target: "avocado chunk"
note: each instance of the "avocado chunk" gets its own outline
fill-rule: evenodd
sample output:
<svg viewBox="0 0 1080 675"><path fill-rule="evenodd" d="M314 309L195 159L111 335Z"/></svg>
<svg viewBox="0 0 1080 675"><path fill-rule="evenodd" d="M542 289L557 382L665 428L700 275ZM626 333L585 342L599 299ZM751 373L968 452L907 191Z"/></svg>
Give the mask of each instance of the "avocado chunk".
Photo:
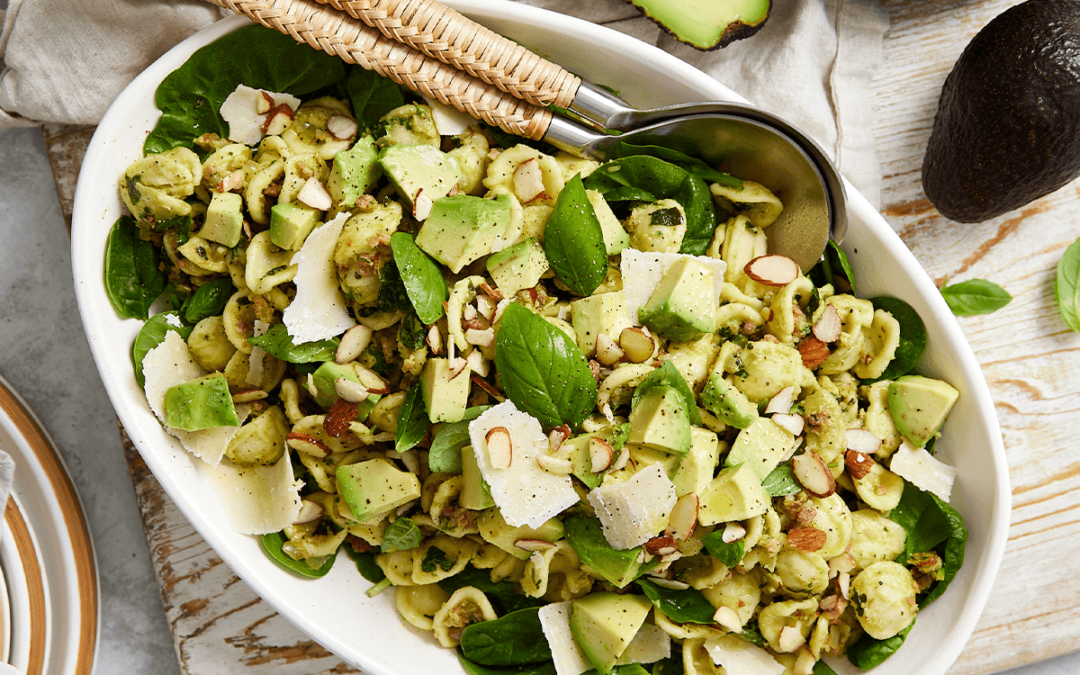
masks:
<svg viewBox="0 0 1080 675"><path fill-rule="evenodd" d="M648 391L630 413L629 420L631 427L627 442L642 445L672 454L685 455L691 448L691 425L685 399L676 388L668 386L656 386Z"/></svg>
<svg viewBox="0 0 1080 675"><path fill-rule="evenodd" d="M687 256L678 259L668 270L648 301L638 309L638 317L641 323L662 337L677 342L685 342L716 330L716 307L713 273L707 266Z"/></svg>
<svg viewBox="0 0 1080 675"><path fill-rule="evenodd" d="M625 293L621 290L603 293L599 293L571 301L572 315L572 324L576 334L579 347L587 357L594 355L596 350L596 342L600 334L604 334L617 343L623 330L632 326L629 315Z"/></svg>
<svg viewBox="0 0 1080 675"><path fill-rule="evenodd" d="M572 635L588 659L600 674L604 674L610 671L645 621L652 606L651 601L643 595L626 595L610 592L598 592L572 601L569 623Z"/></svg>
<svg viewBox="0 0 1080 675"><path fill-rule="evenodd" d="M584 564L618 588L622 588L654 567L660 560L655 557L645 564L639 561L643 548L639 547L623 550L616 550L606 540L599 520L595 518L576 516L565 520L565 534L567 541Z"/></svg>
<svg viewBox="0 0 1080 675"><path fill-rule="evenodd" d="M692 427L691 448L688 454L682 460L677 472L672 479L678 498L691 492L700 496L711 481L719 461L720 443L716 433L697 427Z"/></svg>
<svg viewBox="0 0 1080 675"><path fill-rule="evenodd" d="M302 246L307 237L321 220L322 212L301 203L292 202L274 205L271 209L270 236L271 242L280 248L287 250L299 250Z"/></svg>
<svg viewBox="0 0 1080 675"><path fill-rule="evenodd" d="M520 540L539 540L553 543L563 538L564 532L564 524L556 518L552 518L536 528L532 528L525 526L514 527L506 523L498 508L489 508L480 515L477 522L481 537L486 541L494 545L518 559L526 560L531 556L530 552L515 545Z"/></svg>
<svg viewBox="0 0 1080 675"><path fill-rule="evenodd" d="M596 216L601 226L606 250L609 256L619 254L630 245L630 235L625 230L601 192L594 190L586 190L586 195L593 207Z"/></svg>
<svg viewBox="0 0 1080 675"><path fill-rule="evenodd" d="M214 192L206 212L204 222L197 235L205 239L216 242L231 248L236 246L240 241L243 228L243 218L242 214L243 198L238 193L224 192Z"/></svg>
<svg viewBox="0 0 1080 675"><path fill-rule="evenodd" d="M382 175L382 168L378 161L378 151L374 140L371 135L365 134L358 139L350 149L337 153L334 158L331 172L327 182L327 187L336 205L343 210L354 208L360 198L371 190Z"/></svg>
<svg viewBox="0 0 1080 675"><path fill-rule="evenodd" d="M436 147L426 144L407 145L399 144L384 148L379 155L378 163L394 185L401 197L412 206L421 190L430 199L434 201L446 196L457 184L459 177L459 165L455 158L442 152Z"/></svg>
<svg viewBox="0 0 1080 675"><path fill-rule="evenodd" d="M316 392L314 396L317 403L324 408L329 409L339 398L336 389L335 384L338 379L346 379L361 385L362 381L356 369L357 365L353 363L340 364L330 361L322 363L311 375L312 383ZM369 394L367 399L361 402L358 407L357 420L363 422L374 406L382 397L378 394Z"/></svg>
<svg viewBox="0 0 1080 675"><path fill-rule="evenodd" d="M945 81L923 163L922 180L926 195L943 216L962 222L981 222L1018 208L1073 181L1080 173L1080 141L1075 133L1080 124L1080 71L1077 67L1077 43L1080 39L1080 7L1064 0L1028 0L1005 11L985 26L968 44Z"/></svg>
<svg viewBox="0 0 1080 675"><path fill-rule="evenodd" d="M914 375L909 375L901 377L888 385L888 409L898 431L913 445L922 448L933 437L940 428L959 397L959 392L945 381Z"/></svg>
<svg viewBox="0 0 1080 675"><path fill-rule="evenodd" d="M352 464L339 466L335 471L340 493L348 505L353 519L360 522L399 507L420 497L421 489L418 477L411 472L400 470L383 457Z"/></svg>
<svg viewBox="0 0 1080 675"><path fill-rule="evenodd" d="M190 431L226 426L236 426L240 424L230 393L226 377L219 372L171 387L165 393L166 424L170 427Z"/></svg>
<svg viewBox="0 0 1080 675"><path fill-rule="evenodd" d="M456 376L452 376L448 358L429 358L425 363L421 378L422 393L430 422L459 422L463 417L466 409L471 381L471 369L467 364Z"/></svg>
<svg viewBox="0 0 1080 675"><path fill-rule="evenodd" d="M739 429L746 429L759 417L757 406L748 399L743 393L717 373L712 373L701 395L702 405L720 420L729 426Z"/></svg>
<svg viewBox="0 0 1080 675"><path fill-rule="evenodd" d="M760 417L749 426L740 432L725 460L725 466L729 467L744 464L753 470L761 482L779 465L781 461L792 450L795 440L793 435L768 418Z"/></svg>
<svg viewBox="0 0 1080 675"><path fill-rule="evenodd" d="M630 4L642 10L645 15L681 42L703 51L725 47L733 41L748 38L760 30L768 19L772 0L625 0Z"/></svg>
<svg viewBox="0 0 1080 675"><path fill-rule="evenodd" d="M521 290L535 287L545 273L549 272L550 264L538 239L530 238L490 255L486 262L486 267L497 287L505 296L511 297Z"/></svg>
<svg viewBox="0 0 1080 675"><path fill-rule="evenodd" d="M459 498L459 505L465 509L481 511L496 506L491 496L489 487L483 479L478 466L475 453L470 447L466 446L461 451L462 475L464 483Z"/></svg>
<svg viewBox="0 0 1080 675"><path fill-rule="evenodd" d="M415 241L420 248L457 274L466 265L492 252L498 237L504 234L510 222L511 208L509 195L500 195L496 200L466 195L456 195L435 200L431 212L416 236Z"/></svg>
<svg viewBox="0 0 1080 675"><path fill-rule="evenodd" d="M701 525L714 525L720 523L742 520L765 513L770 503L770 497L752 467L745 463L722 470L709 484L700 496L698 520Z"/></svg>

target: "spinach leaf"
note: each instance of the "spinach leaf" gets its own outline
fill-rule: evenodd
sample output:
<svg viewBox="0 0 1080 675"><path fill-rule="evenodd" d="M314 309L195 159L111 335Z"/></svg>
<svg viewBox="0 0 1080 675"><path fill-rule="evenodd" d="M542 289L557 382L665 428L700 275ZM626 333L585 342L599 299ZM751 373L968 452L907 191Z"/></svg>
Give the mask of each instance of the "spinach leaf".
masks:
<svg viewBox="0 0 1080 675"><path fill-rule="evenodd" d="M674 650L673 654L667 658L653 664L649 675L684 675L685 669L681 654L681 650Z"/></svg>
<svg viewBox="0 0 1080 675"><path fill-rule="evenodd" d="M941 289L941 293L955 316L971 316L991 313L1006 306L1011 300L1012 296L1000 286L992 282L982 279L973 279L959 283L945 286Z"/></svg>
<svg viewBox="0 0 1080 675"><path fill-rule="evenodd" d="M849 292L853 294L856 292L856 283L854 271L846 254L840 246L830 239L820 262L812 268L807 275L813 282L815 286L822 286L826 284L833 284L841 292Z"/></svg>
<svg viewBox="0 0 1080 675"><path fill-rule="evenodd" d="M158 252L152 243L141 239L138 228L131 216L121 216L114 224L107 238L104 266L105 274L105 290L114 309L123 318L147 319L150 307L166 288L167 276L159 267Z"/></svg>
<svg viewBox="0 0 1080 675"><path fill-rule="evenodd" d="M357 567L358 571L364 579L374 584L378 584L384 581L386 578L385 574L376 562L376 553L374 550L364 551L358 551L347 543L339 550L344 550L349 558L353 560Z"/></svg>
<svg viewBox="0 0 1080 675"><path fill-rule="evenodd" d="M672 198L683 205L687 218L687 230L678 252L693 255L704 255L713 236L717 225L717 218L715 205L712 199L712 195L705 181L695 175L689 174Z"/></svg>
<svg viewBox="0 0 1080 675"><path fill-rule="evenodd" d="M398 332L398 338L404 347L411 350L417 350L424 347L426 333L424 325L415 313L409 313L400 320Z"/></svg>
<svg viewBox="0 0 1080 675"><path fill-rule="evenodd" d="M248 342L254 346L260 347L273 356L284 361L296 364L328 361L333 359L339 342L338 338L303 343L298 345L294 344L284 324L279 323L272 326L263 335L248 337Z"/></svg>
<svg viewBox="0 0 1080 675"><path fill-rule="evenodd" d="M233 292L233 285L230 277L224 277L206 283L200 286L184 305L184 318L188 323L196 324L203 319L212 316L217 316L222 314L227 303Z"/></svg>
<svg viewBox="0 0 1080 675"><path fill-rule="evenodd" d="M351 101L354 116L361 130L369 129L375 125L381 117L395 108L404 104L405 100L402 88L394 82L375 73L359 67L351 68L345 81L345 90Z"/></svg>
<svg viewBox="0 0 1080 675"><path fill-rule="evenodd" d="M433 324L444 315L444 304L450 296L446 281L438 266L416 245L411 235L404 232L395 232L391 237L391 247L395 263L409 299L419 318L424 324Z"/></svg>
<svg viewBox="0 0 1080 675"><path fill-rule="evenodd" d="M261 547L266 554L279 565L284 568L306 577L317 578L325 576L331 569L336 558L336 552L317 561L295 560L283 552L283 548L286 538L281 532L262 535L260 539Z"/></svg>
<svg viewBox="0 0 1080 675"><path fill-rule="evenodd" d="M919 599L920 607L924 607L943 593L963 564L966 541L968 534L961 515L954 509L931 493L925 492L908 483L904 488L900 502L889 514L889 518L903 527L907 533L905 550L897 560L905 565L916 553L937 551L942 559L941 579L934 582Z"/></svg>
<svg viewBox="0 0 1080 675"><path fill-rule="evenodd" d="M1056 279L1054 289L1054 293L1060 314L1066 325L1073 331L1080 332L1080 238L1067 248L1056 269Z"/></svg>
<svg viewBox="0 0 1080 675"><path fill-rule="evenodd" d="M400 453L415 447L424 437L431 424L427 414L422 394L422 384L418 382L407 391L398 415L398 425L395 435L395 450Z"/></svg>
<svg viewBox="0 0 1080 675"><path fill-rule="evenodd" d="M669 386L675 388L681 396L689 414L691 423L698 426L702 425L701 415L692 390L682 375L671 360L666 360L660 367L652 371L636 388L632 397L631 408L635 408L643 396L650 390L659 386Z"/></svg>
<svg viewBox="0 0 1080 675"><path fill-rule="evenodd" d="M380 286L374 307L361 310L369 313L402 311L407 312L413 311L413 306L395 260L391 259L386 262L380 272Z"/></svg>
<svg viewBox="0 0 1080 675"><path fill-rule="evenodd" d="M462 587L471 586L476 588L486 595L499 615L503 615L521 609L532 607L539 607L547 603L541 599L527 596L517 590L514 583L505 580L497 582L491 581L491 574L489 570L482 570L468 565L462 572L437 582L442 590L450 594Z"/></svg>
<svg viewBox="0 0 1080 675"><path fill-rule="evenodd" d="M579 296L588 296L603 282L607 271L607 254L602 228L584 188L580 174L576 174L565 186L558 196L554 207L546 222L543 245L546 256L557 277Z"/></svg>
<svg viewBox="0 0 1080 675"><path fill-rule="evenodd" d="M470 443L468 424L491 406L476 406L466 409L463 419L457 422L443 424L433 439L428 456L429 469L433 472L461 473L461 450Z"/></svg>
<svg viewBox="0 0 1080 675"><path fill-rule="evenodd" d="M640 145L623 141L615 152L620 156L647 155L664 160L681 168L691 174L707 181L714 182L738 189L742 189L743 184L742 180L713 168L700 159L674 149L661 146L649 145Z"/></svg>
<svg viewBox="0 0 1080 675"><path fill-rule="evenodd" d="M828 664L822 660L818 660L815 664L811 672L814 675L837 675L833 669Z"/></svg>
<svg viewBox="0 0 1080 675"><path fill-rule="evenodd" d="M497 619L470 624L461 633L460 644L464 657L475 663L490 666L516 666L551 661L552 655L538 616L539 608L526 608L503 616Z"/></svg>
<svg viewBox="0 0 1080 675"><path fill-rule="evenodd" d="M422 539L422 532L412 519L403 517L396 520L388 526L385 532L381 546L381 553L387 553L397 551L411 550L419 546Z"/></svg>
<svg viewBox="0 0 1080 675"><path fill-rule="evenodd" d="M889 313L896 319L900 326L899 344L892 360L877 380L891 380L906 374L914 368L925 350L927 343L927 334L924 323L916 311L907 303L897 298L882 296L869 299L876 309L881 309Z"/></svg>
<svg viewBox="0 0 1080 675"><path fill-rule="evenodd" d="M148 352L159 345L165 338L166 332L171 330L177 332L186 341L193 330L193 326L183 323L180 313L176 311L170 311L157 314L150 318L141 328L134 342L132 356L136 378L140 386L145 386L145 379L142 366L143 360Z"/></svg>
<svg viewBox="0 0 1080 675"><path fill-rule="evenodd" d="M254 88L302 96L345 79L344 63L336 57L298 43L288 36L261 26L249 26L224 36L197 51L180 67L165 77L157 89L155 103L162 112L162 117L143 145L146 154L157 154L179 146L191 147L195 138L203 134L216 133L224 138L228 136L228 126L220 116L219 109L227 97L242 83Z"/></svg>
<svg viewBox="0 0 1080 675"><path fill-rule="evenodd" d="M600 521L596 518L581 516L567 518L564 523L566 540L584 564L603 576L615 586L622 588L635 579L645 574L659 563L659 558L655 557L642 565L636 561L642 550L641 546L625 550L616 550L607 541L603 533Z"/></svg>
<svg viewBox="0 0 1080 675"><path fill-rule="evenodd" d="M421 568L424 573L433 573L438 569L447 572L453 567L454 561L446 556L445 551L432 545L425 554L421 562Z"/></svg>
<svg viewBox="0 0 1080 675"><path fill-rule="evenodd" d="M561 330L518 303L510 303L504 311L497 337L495 362L507 396L521 410L534 416L547 428L559 427L564 423L575 429L596 407L597 385L584 355L576 344Z"/></svg>
<svg viewBox="0 0 1080 675"><path fill-rule="evenodd" d="M903 644L907 635L915 624L914 619L911 624L894 637L883 640L878 640L865 634L847 649L848 660L862 670L869 670L880 664L895 653Z"/></svg>
<svg viewBox="0 0 1080 675"><path fill-rule="evenodd" d="M780 497L796 493L800 491L801 487L795 478L790 461L790 460L780 465L769 474L763 482L763 486L766 490L770 497Z"/></svg>
<svg viewBox="0 0 1080 675"><path fill-rule="evenodd" d="M465 658L460 647L458 653L460 662L466 675L557 675L553 661L549 661L542 663L508 667L489 667L471 661Z"/></svg>
<svg viewBox="0 0 1080 675"><path fill-rule="evenodd" d="M691 588L680 590L663 588L646 579L640 579L636 582L655 607L675 622L682 623L713 624L715 609L699 590Z"/></svg>
<svg viewBox="0 0 1080 675"><path fill-rule="evenodd" d="M753 619L744 626L742 633L736 634L742 639L750 643L763 648L767 646L767 642L761 633L758 625L756 619Z"/></svg>
<svg viewBox="0 0 1080 675"><path fill-rule="evenodd" d="M742 559L745 553L745 539L740 539L730 543L723 542L724 529L718 529L708 535L702 540L705 547L708 552L726 566L733 569Z"/></svg>

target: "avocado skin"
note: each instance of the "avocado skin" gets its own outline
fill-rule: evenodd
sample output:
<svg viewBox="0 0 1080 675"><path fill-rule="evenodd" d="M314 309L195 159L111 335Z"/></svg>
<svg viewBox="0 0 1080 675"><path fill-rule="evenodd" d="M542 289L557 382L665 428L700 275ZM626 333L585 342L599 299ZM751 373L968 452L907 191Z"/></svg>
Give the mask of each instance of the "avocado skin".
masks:
<svg viewBox="0 0 1080 675"><path fill-rule="evenodd" d="M1002 13L979 32L963 52L944 84L922 169L923 188L930 201L945 217L962 222L980 222L1009 212L1062 187L1080 174L1080 3L1076 0L1029 0Z"/></svg>

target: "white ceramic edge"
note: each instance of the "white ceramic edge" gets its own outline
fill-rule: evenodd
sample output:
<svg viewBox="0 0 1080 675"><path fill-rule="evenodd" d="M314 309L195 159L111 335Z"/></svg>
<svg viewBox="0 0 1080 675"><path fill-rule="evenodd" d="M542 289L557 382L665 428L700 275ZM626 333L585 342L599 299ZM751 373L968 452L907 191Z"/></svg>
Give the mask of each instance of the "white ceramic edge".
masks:
<svg viewBox="0 0 1080 675"><path fill-rule="evenodd" d="M6 663L9 657L11 642L11 629L13 622L9 597L6 579L3 569L3 559L2 546L0 546L0 663Z"/></svg>
<svg viewBox="0 0 1080 675"><path fill-rule="evenodd" d="M969 386L963 395L974 396L980 425L989 432L990 457L994 468L996 492L987 529L989 537L980 564L973 569L968 561L960 575L976 575L970 587L974 598L965 605L931 662L923 666L926 673L944 673L959 654L983 610L1007 540L1009 505L1008 473L1004 450L988 389L980 369L956 321L919 264L880 215L847 183L850 218L863 221L872 237L889 249L929 304L947 338L958 348L960 368ZM526 20L533 24L557 25L560 32L570 37L586 37L595 42L599 32L609 47L633 54L645 52L647 62L660 64L686 85L686 101L704 97L742 100L707 75L681 61L629 37L580 20L531 7L475 0L450 3L465 13L483 15L494 21ZM270 580L259 578L220 528L192 517L193 505L168 473L169 460L151 452L143 456L166 490L209 543L251 587L306 634L318 633L317 627L280 604ZM127 393L128 383L107 378L102 358L109 352L95 329L96 312L105 311L92 296L101 289L86 287L87 268L98 269L94 262L73 254L76 280L76 291L91 348L108 391L122 421L133 420L137 414ZM323 645L371 672L390 675L386 667L363 656L352 644L330 639ZM212 27L200 35L198 40L215 38L245 23L231 18ZM168 54L131 84L160 80L173 66L163 66ZM92 144L84 161L84 167L94 166L108 144ZM75 227L71 241L75 253L83 242L83 228ZM122 118L121 110L111 108L100 127L109 127L113 117ZM83 193L86 182L80 179L75 203L88 199ZM190 39L169 53L187 51ZM138 433L133 438L139 448L146 439ZM77 221L81 210L76 207ZM933 612L938 602L927 611Z"/></svg>
<svg viewBox="0 0 1080 675"><path fill-rule="evenodd" d="M45 562L44 553L39 536L29 521L26 503L13 492L10 496L27 522L27 530L37 557L42 575L42 583L45 605L47 613L45 624L45 649L42 673L51 673L50 667L54 660L52 654L55 637L55 632L51 614L51 603L54 592L44 568ZM13 545L15 563L16 561L20 567L18 578L23 584L17 589L18 601L22 606L20 612L29 622L30 618L30 603L26 577L21 568L22 562L17 550ZM25 672L30 662L30 641L29 636L24 640L19 638L18 645L12 644L12 664ZM14 650L17 645L20 651ZM55 671L61 673L67 671Z"/></svg>
<svg viewBox="0 0 1080 675"><path fill-rule="evenodd" d="M9 639L9 647L7 659L10 664L25 670L29 664L30 635L28 630L19 630L16 625L29 625L30 605L27 582L18 550L11 537L5 537L0 540L0 564L6 584L9 589L10 613L12 630Z"/></svg>

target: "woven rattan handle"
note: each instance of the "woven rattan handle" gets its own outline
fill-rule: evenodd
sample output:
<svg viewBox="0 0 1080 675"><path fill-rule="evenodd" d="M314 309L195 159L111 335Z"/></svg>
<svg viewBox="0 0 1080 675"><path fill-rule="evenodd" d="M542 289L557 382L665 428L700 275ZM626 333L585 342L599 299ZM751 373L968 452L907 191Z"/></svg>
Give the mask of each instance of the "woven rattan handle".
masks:
<svg viewBox="0 0 1080 675"><path fill-rule="evenodd" d="M407 45L497 87L514 96L540 106L554 105L569 109L582 80L561 67L542 58L510 40L474 22L436 0L317 0L339 9L377 29L385 36Z"/></svg>
<svg viewBox="0 0 1080 675"><path fill-rule="evenodd" d="M450 66L390 39L358 20L312 0L207 0L211 3L248 17L261 24L289 35L294 39L389 78L429 98L438 100L510 133L538 140L543 137L551 121L551 112L513 97Z"/></svg>

